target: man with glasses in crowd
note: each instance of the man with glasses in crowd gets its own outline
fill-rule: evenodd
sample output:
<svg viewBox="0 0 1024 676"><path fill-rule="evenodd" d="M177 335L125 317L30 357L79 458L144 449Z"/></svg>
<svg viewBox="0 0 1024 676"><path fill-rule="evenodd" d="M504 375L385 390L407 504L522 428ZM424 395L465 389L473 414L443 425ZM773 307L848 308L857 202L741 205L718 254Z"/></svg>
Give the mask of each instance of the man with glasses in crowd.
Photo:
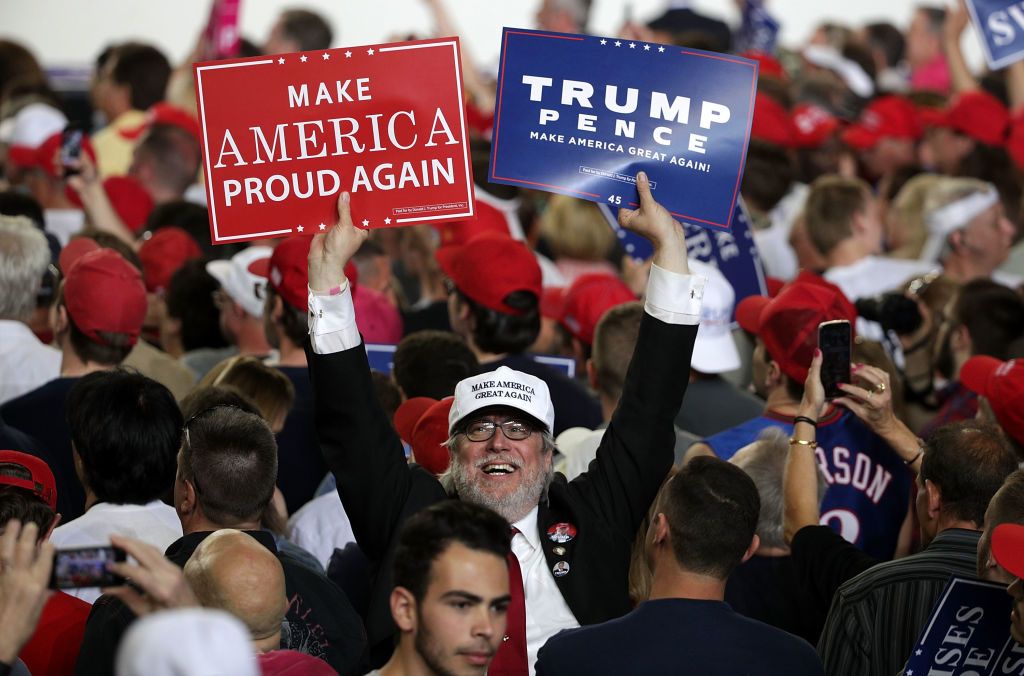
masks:
<svg viewBox="0 0 1024 676"><path fill-rule="evenodd" d="M419 467L407 465L399 438L375 400L367 358L359 336L343 267L368 234L352 225L346 192L339 204L340 224L314 239L309 254L309 315L311 340L307 353L314 395L317 434L360 546L378 572L366 620L372 666L381 666L393 649L395 631L388 602L393 585L389 575L400 527L410 516L450 495L491 508L511 523L512 554L509 558L511 599L506 635L488 673L532 673L537 652L550 636L565 628L604 621L627 613L631 607L626 585L632 544L638 527L673 461L674 421L686 387L705 279L689 275L683 230L653 198L645 174L638 175L640 209L620 211L620 223L651 240L655 249L644 317L623 394L589 472L571 482L552 470L554 411L547 385L540 378L505 367L467 378L457 385L448 425L451 468L440 480ZM509 274L496 267L494 275Z"/></svg>

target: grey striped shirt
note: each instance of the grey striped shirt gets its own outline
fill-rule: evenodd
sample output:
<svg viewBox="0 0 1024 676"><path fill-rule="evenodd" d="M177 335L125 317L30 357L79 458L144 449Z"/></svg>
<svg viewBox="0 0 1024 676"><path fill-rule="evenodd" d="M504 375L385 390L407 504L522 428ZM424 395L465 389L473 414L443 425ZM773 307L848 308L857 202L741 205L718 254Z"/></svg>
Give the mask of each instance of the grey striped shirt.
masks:
<svg viewBox="0 0 1024 676"><path fill-rule="evenodd" d="M939 533L924 551L908 557L876 565L843 584L835 595L817 648L828 676L893 676L902 669L935 604L952 575L972 578L976 576L976 551L981 532L961 529L948 529Z"/></svg>

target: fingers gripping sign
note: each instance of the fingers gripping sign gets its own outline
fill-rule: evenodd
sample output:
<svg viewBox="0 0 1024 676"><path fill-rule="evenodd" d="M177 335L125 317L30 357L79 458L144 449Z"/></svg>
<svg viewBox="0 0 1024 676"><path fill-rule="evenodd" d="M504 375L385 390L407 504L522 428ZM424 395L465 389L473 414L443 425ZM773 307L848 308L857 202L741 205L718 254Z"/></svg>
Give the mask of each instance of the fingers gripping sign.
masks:
<svg viewBox="0 0 1024 676"><path fill-rule="evenodd" d="M640 204L637 210L621 208L618 213L618 221L620 226L644 237L650 241L654 247L653 263L667 270L682 274L689 273L684 229L660 203L653 197L649 181L645 172L638 172L636 182Z"/></svg>
<svg viewBox="0 0 1024 676"><path fill-rule="evenodd" d="M312 240L308 256L309 286L315 293L326 293L341 286L346 281L344 267L367 238L370 231L354 224L351 217L350 194L344 191L338 201L338 222L325 233L318 233Z"/></svg>

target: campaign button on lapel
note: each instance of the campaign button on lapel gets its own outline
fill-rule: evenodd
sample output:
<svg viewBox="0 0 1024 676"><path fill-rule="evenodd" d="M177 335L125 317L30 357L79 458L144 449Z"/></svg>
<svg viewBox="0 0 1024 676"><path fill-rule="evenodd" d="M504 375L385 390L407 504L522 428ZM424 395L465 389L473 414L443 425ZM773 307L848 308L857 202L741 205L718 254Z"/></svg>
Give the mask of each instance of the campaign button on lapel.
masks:
<svg viewBox="0 0 1024 676"><path fill-rule="evenodd" d="M574 539L577 533L577 529L573 524L566 522L560 522L553 525L547 529L547 535L550 541L561 544L567 543Z"/></svg>
<svg viewBox="0 0 1024 676"><path fill-rule="evenodd" d="M554 565L552 570L555 577L560 577L564 576L569 573L570 567L568 562L563 560L564 561L559 561Z"/></svg>
<svg viewBox="0 0 1024 676"><path fill-rule="evenodd" d="M561 546L556 546L552 548L553 555L554 554L557 556L563 556L566 552L566 548Z"/></svg>

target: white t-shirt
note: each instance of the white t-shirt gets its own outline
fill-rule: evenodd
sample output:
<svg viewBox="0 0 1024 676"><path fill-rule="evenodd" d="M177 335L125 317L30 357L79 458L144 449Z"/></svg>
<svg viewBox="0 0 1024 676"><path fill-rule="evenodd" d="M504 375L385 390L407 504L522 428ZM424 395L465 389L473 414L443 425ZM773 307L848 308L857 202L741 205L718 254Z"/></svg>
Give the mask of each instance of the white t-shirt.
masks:
<svg viewBox="0 0 1024 676"><path fill-rule="evenodd" d="M886 258L875 256L867 256L852 264L829 268L824 274L825 279L839 287L851 302L863 298L872 297L890 291L896 290L912 278L929 273L938 269L936 264L922 261Z"/></svg>
<svg viewBox="0 0 1024 676"><path fill-rule="evenodd" d="M83 515L55 529L50 539L58 549L110 545L110 535L115 534L141 540L164 552L169 545L182 537L181 524L174 508L156 500L144 505L98 503L89 508ZM98 587L65 590L70 594L91 604L100 596Z"/></svg>
<svg viewBox="0 0 1024 676"><path fill-rule="evenodd" d="M311 553L326 570L335 549L344 549L347 544L356 541L349 520L337 491L331 491L310 501L289 518L287 533L289 541Z"/></svg>
<svg viewBox="0 0 1024 676"><path fill-rule="evenodd" d="M24 323L10 320L0 320L0 405L31 391L60 376L61 352L42 343Z"/></svg>

